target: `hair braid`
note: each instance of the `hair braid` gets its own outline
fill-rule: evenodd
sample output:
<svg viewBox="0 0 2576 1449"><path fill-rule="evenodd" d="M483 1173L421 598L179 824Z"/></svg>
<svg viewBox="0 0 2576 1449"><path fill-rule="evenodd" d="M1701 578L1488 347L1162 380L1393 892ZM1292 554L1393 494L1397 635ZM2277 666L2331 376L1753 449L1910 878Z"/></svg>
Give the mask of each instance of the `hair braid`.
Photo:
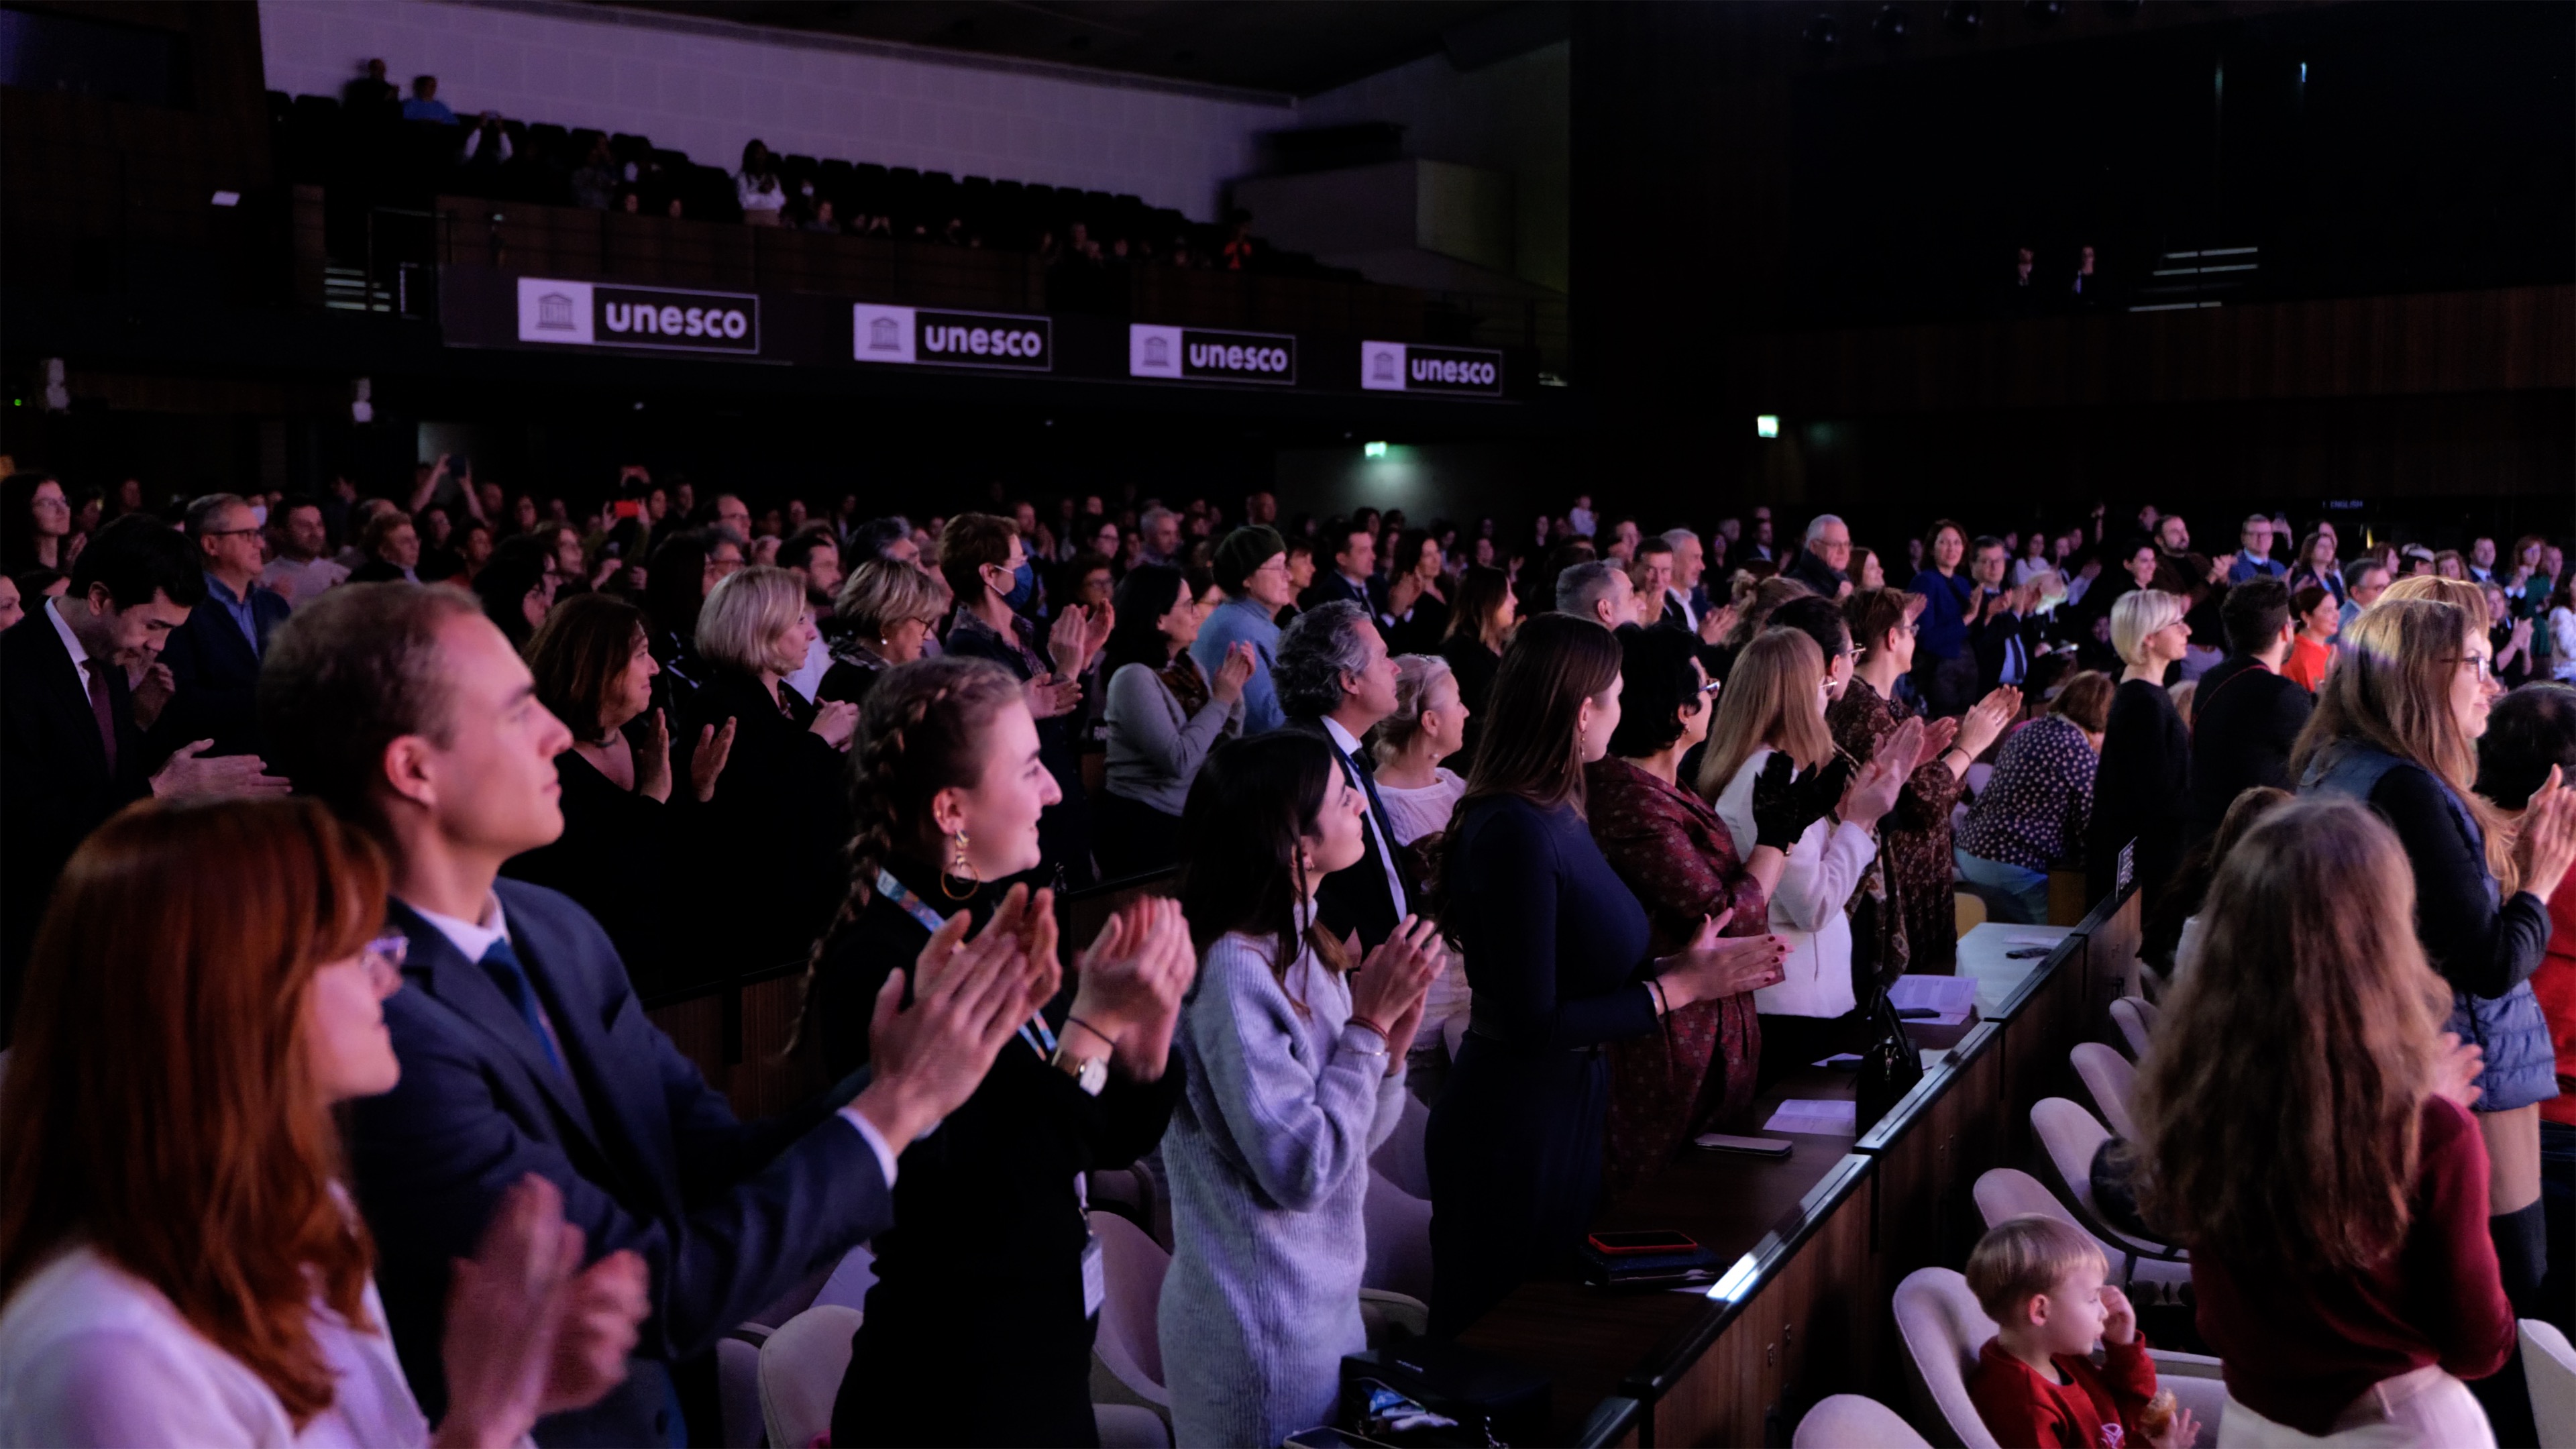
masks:
<svg viewBox="0 0 2576 1449"><path fill-rule="evenodd" d="M817 979L828 953L876 895L875 880L911 830L917 830L931 798L941 789L975 783L982 761L975 745L992 713L1004 703L1021 698L1018 682L991 661L945 655L884 671L867 695L850 752L850 797L853 832L843 851L851 879L844 900L808 955L797 1022L781 1058L793 1058L813 1030Z"/></svg>

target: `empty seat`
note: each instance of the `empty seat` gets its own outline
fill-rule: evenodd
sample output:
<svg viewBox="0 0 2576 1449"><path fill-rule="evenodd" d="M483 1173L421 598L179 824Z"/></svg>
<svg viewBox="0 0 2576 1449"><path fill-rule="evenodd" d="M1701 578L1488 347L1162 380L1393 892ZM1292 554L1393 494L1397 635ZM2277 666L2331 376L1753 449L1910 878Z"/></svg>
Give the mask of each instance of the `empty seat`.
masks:
<svg viewBox="0 0 2576 1449"><path fill-rule="evenodd" d="M2092 1232L2039 1180L2017 1169L1996 1168L1981 1175L1971 1190L1983 1221L1989 1230L2014 1217L2032 1214L2049 1216L2088 1233L2114 1268L2114 1279L2128 1282L2133 1297L2149 1303L2181 1302L2181 1288L2191 1281L2188 1263L2140 1257ZM2126 1275L2117 1271L2124 1259L2132 1265Z"/></svg>
<svg viewBox="0 0 2576 1449"><path fill-rule="evenodd" d="M1168 1414L1169 1396L1164 1387L1158 1325L1160 1289L1171 1257L1136 1225L1112 1213L1097 1210L1089 1215L1092 1232L1102 1240L1105 1291L1094 1348L1095 1364L1130 1401ZM1095 1396L1102 1375L1095 1371Z"/></svg>
<svg viewBox="0 0 2576 1449"><path fill-rule="evenodd" d="M2559 1329L2546 1321L2525 1319L2520 1322L2521 1357L2542 1449L2576 1449L2576 1351Z"/></svg>
<svg viewBox="0 0 2576 1449"><path fill-rule="evenodd" d="M1878 1446L1882 1449L1931 1449L1927 1440L1894 1411L1865 1396L1841 1393L1818 1402L1800 1421L1792 1436L1792 1449L1849 1449L1853 1446Z"/></svg>
<svg viewBox="0 0 2576 1449"><path fill-rule="evenodd" d="M2124 1233L2104 1220L2091 1188L2091 1165L2102 1144L2110 1139L2112 1133L2079 1104L2065 1098L2046 1098L2031 1107L2031 1122L2045 1154L2059 1178L2059 1185L2079 1221L2099 1239L2119 1246L2126 1253L2169 1259L2179 1259L2182 1255L2170 1246ZM2112 1278L2120 1282L2127 1275L2116 1262Z"/></svg>
<svg viewBox="0 0 2576 1449"><path fill-rule="evenodd" d="M2123 997L2113 1001L2109 1008L2110 1019L2119 1035L2123 1048L2132 1061L2142 1060L2148 1048L2152 1029L2160 1014L2156 1008L2139 997Z"/></svg>
<svg viewBox="0 0 2576 1449"><path fill-rule="evenodd" d="M2095 1103L2098 1114L2114 1135L2133 1142L2141 1140L2129 1104L2134 1091L2135 1068L2132 1062L2110 1046L2089 1042L2076 1045L2070 1054L2075 1071Z"/></svg>
<svg viewBox="0 0 2576 1449"><path fill-rule="evenodd" d="M829 1432L833 1407L852 1354L853 1338L864 1318L860 1311L839 1305L821 1305L804 1311L768 1337L759 1349L759 1385L762 1416L770 1445L806 1446Z"/></svg>

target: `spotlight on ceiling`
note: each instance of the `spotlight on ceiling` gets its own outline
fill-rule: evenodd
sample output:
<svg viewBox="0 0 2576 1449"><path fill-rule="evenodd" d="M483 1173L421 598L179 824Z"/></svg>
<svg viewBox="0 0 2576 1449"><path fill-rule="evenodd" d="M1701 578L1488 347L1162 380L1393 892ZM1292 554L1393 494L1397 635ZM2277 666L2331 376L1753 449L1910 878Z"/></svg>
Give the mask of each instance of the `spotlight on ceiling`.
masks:
<svg viewBox="0 0 2576 1449"><path fill-rule="evenodd" d="M2052 25L2062 18L2066 10L2064 0L2027 0L2024 6L2025 16L2032 26L2043 27Z"/></svg>
<svg viewBox="0 0 2576 1449"><path fill-rule="evenodd" d="M1818 15L1803 31L1802 37L1806 44L1815 50L1829 52L1838 45L1840 37L1839 21L1831 15Z"/></svg>
<svg viewBox="0 0 2576 1449"><path fill-rule="evenodd" d="M1883 7L1872 21L1872 33L1881 43L1894 44L1904 40L1910 30L1910 19L1906 11L1898 5L1891 4Z"/></svg>
<svg viewBox="0 0 2576 1449"><path fill-rule="evenodd" d="M1982 8L1978 0L1954 0L1944 10L1944 23L1954 34L1964 37L1973 36L1979 31L1982 19Z"/></svg>

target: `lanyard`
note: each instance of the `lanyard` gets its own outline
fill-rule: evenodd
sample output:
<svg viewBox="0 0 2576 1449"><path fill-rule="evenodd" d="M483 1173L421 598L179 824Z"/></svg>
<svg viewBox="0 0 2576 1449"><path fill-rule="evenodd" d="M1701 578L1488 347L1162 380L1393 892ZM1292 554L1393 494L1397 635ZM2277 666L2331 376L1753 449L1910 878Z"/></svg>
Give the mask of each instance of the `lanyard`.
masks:
<svg viewBox="0 0 2576 1449"><path fill-rule="evenodd" d="M881 866L876 875L875 888L881 896L891 901L934 934L945 924L944 919ZM1018 1036L1042 1059L1051 1059L1057 1047L1057 1039L1041 1013L1033 1013L1030 1019L1018 1029Z"/></svg>

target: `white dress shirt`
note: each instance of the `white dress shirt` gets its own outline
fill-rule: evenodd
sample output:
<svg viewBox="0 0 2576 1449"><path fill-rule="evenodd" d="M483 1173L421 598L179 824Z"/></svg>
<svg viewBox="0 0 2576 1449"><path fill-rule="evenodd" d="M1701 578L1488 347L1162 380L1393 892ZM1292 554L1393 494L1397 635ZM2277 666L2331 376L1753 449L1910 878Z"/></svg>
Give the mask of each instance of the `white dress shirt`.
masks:
<svg viewBox="0 0 2576 1449"><path fill-rule="evenodd" d="M1790 945L1783 981L1755 992L1759 1014L1830 1018L1846 1015L1858 1005L1851 978L1852 936L1845 906L1877 847L1868 830L1826 817L1813 822L1787 854L1787 864L1770 899L1770 932ZM1715 811L1728 827L1740 857L1749 858L1757 841L1750 800L1756 778L1775 750L1758 748L1737 771L1715 802Z"/></svg>
<svg viewBox="0 0 2576 1449"><path fill-rule="evenodd" d="M1370 811L1370 835L1379 837L1379 853L1398 922L1410 912L1406 892L1395 863L1394 854L1396 842L1384 839L1375 812ZM1360 777L1356 764L1362 745L1347 729L1327 715L1320 721L1336 746L1355 762L1346 768L1350 786L1367 797L1369 787Z"/></svg>

